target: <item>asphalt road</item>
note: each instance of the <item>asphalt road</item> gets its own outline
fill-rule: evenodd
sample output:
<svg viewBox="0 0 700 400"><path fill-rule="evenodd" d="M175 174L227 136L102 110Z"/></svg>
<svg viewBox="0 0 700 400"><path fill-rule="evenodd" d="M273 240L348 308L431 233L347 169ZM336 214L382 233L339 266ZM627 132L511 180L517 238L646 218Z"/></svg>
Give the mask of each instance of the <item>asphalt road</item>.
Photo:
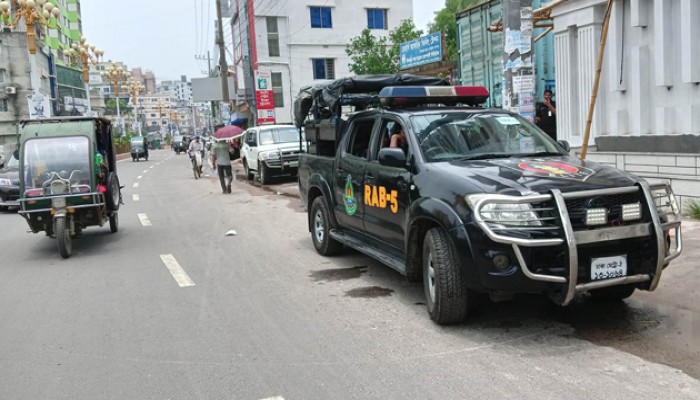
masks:
<svg viewBox="0 0 700 400"><path fill-rule="evenodd" d="M700 399L700 315L698 311L700 236L697 223L688 223L684 255L666 271L657 292L636 294L625 303L601 305L582 299L563 309L538 296L519 296L512 302L493 304L486 301L466 324L444 328L429 321L420 285L408 283L393 271L349 249L337 257L323 258L314 251L306 225L306 214L294 194L296 183L282 178L266 188L240 180L234 183L232 195L222 194L215 178L193 179L186 156L161 149L152 152L149 162L119 162L125 204L120 211L120 231L112 235L107 227L89 227L75 243L73 257L61 260L54 240L27 232L26 223L15 213L0 213L0 399L19 399L555 399Z"/></svg>

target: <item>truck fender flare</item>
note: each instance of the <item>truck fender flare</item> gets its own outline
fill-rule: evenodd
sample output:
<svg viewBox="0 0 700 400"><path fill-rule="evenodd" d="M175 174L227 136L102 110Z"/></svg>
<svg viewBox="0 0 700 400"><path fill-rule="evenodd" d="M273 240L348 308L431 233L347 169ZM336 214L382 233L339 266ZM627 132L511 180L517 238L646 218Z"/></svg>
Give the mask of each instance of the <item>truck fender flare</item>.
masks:
<svg viewBox="0 0 700 400"><path fill-rule="evenodd" d="M438 225L443 228L456 246L457 238L461 242L467 241L468 249L462 248L463 256L466 252L466 258L459 257L464 263L472 263L472 265L466 265L462 266L469 280L478 279L478 273L473 266L474 259L472 245L463 221L450 205L438 199L430 198L423 198L411 204L409 212L410 217L406 239L407 262L408 273L412 270L416 273L420 270L422 261L422 238L427 232L426 226Z"/></svg>
<svg viewBox="0 0 700 400"><path fill-rule="evenodd" d="M309 179L307 199L308 221L308 228L310 232L312 229L312 222L311 207L316 197L323 196L325 199L329 209L332 226L339 226L335 216L332 192L330 185L320 174L313 174ZM321 193L319 194L313 194L315 193Z"/></svg>

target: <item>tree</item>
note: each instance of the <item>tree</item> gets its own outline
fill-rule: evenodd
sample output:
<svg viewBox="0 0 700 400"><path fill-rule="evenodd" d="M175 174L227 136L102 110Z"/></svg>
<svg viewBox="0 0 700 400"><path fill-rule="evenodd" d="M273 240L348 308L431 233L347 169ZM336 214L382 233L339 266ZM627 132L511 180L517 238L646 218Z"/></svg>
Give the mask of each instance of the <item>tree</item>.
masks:
<svg viewBox="0 0 700 400"><path fill-rule="evenodd" d="M457 45L457 31L456 14L460 11L479 3L481 0L446 0L444 8L436 13L434 22L428 24L429 33L440 32L445 32L445 47L446 59L450 61L457 61L458 54Z"/></svg>
<svg viewBox="0 0 700 400"><path fill-rule="evenodd" d="M352 38L350 42L346 47L346 53L351 59L349 66L351 72L358 75L369 74L396 73L399 71L399 47L400 43L406 42L422 36L422 30L416 30L415 26L411 20L403 20L399 26L390 31L388 37L383 36L378 38L373 35L369 29L364 29L360 36Z"/></svg>
<svg viewBox="0 0 700 400"><path fill-rule="evenodd" d="M104 113L107 115L117 115L116 108L116 100L111 98L106 101ZM119 99L120 114L128 114L131 110L132 106L131 108L128 104L124 99Z"/></svg>

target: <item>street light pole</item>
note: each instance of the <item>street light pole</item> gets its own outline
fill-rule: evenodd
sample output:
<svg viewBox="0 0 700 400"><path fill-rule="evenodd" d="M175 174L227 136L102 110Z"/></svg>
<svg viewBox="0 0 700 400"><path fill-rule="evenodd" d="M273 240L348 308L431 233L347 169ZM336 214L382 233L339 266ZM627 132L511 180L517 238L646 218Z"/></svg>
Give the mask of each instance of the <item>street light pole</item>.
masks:
<svg viewBox="0 0 700 400"><path fill-rule="evenodd" d="M126 80L129 76L128 72L124 71L123 67L112 64L104 71L100 74L107 79L110 84L114 87L115 98L116 102L117 118L117 124L121 133L121 119L120 106L119 93L120 83L122 80Z"/></svg>
<svg viewBox="0 0 700 400"><path fill-rule="evenodd" d="M82 78L86 88L87 110L88 115L92 115L91 101L90 97L89 72L89 68L88 63L95 65L99 64L104 51L96 48L94 45L89 45L86 38L84 36L80 38L80 44L73 43L70 49L63 51L63 54L69 58L73 64L77 63L78 58L80 61L80 65L82 73Z"/></svg>

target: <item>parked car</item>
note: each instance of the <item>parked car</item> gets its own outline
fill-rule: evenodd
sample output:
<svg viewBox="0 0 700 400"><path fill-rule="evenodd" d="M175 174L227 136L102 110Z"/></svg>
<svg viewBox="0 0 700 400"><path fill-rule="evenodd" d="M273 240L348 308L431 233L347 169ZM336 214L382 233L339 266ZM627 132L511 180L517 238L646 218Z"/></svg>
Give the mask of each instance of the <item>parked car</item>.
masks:
<svg viewBox="0 0 700 400"><path fill-rule="evenodd" d="M243 165L246 177L252 180L256 171L258 172L261 184L267 184L272 176L276 175L289 174L296 176L298 168L299 155L305 148L305 142L300 146L300 131L292 125L267 125L250 128L245 132L240 155Z"/></svg>
<svg viewBox="0 0 700 400"><path fill-rule="evenodd" d="M11 207L15 208L19 206L18 200L19 198L19 160L14 153L11 158L3 163L5 164L0 170L0 210L6 210Z"/></svg>

